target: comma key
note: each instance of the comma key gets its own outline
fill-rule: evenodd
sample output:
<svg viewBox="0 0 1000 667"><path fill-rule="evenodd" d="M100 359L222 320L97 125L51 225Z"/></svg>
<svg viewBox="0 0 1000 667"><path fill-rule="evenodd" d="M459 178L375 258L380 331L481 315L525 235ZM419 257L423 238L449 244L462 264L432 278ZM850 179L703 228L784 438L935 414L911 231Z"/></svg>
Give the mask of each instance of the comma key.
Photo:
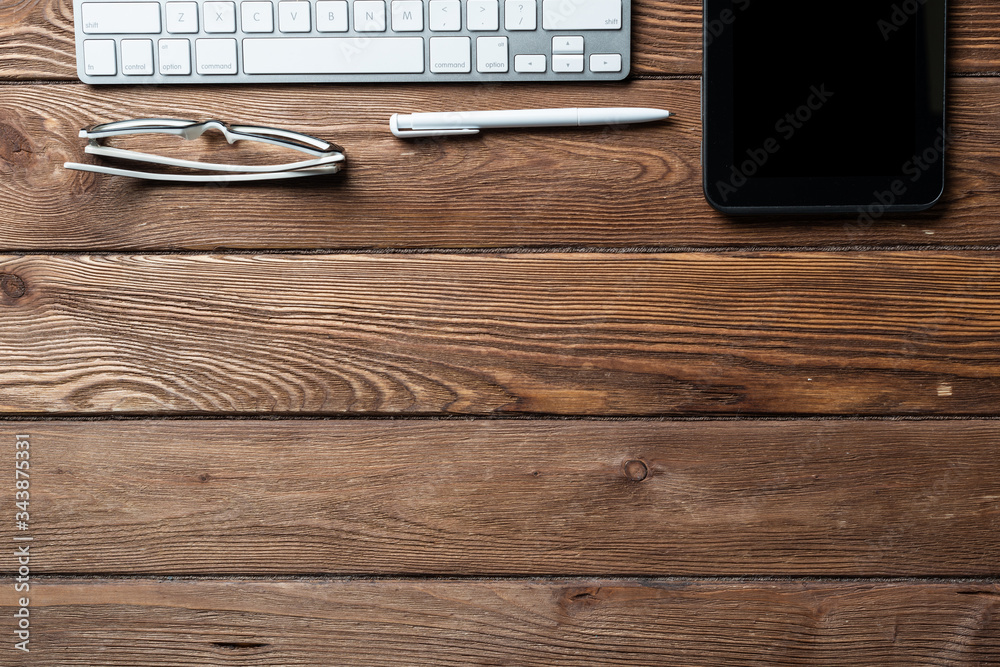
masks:
<svg viewBox="0 0 1000 667"><path fill-rule="evenodd" d="M461 3L457 0L431 0L429 4L429 27L431 31L457 31L461 30Z"/></svg>

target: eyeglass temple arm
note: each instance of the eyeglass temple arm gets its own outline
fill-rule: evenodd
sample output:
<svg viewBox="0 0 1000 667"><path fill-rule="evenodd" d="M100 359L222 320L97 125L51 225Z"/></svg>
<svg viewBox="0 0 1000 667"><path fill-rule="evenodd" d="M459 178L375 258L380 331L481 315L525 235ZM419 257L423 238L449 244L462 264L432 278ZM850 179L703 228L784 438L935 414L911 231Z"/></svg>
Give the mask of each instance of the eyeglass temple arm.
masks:
<svg viewBox="0 0 1000 667"><path fill-rule="evenodd" d="M256 141L303 152L319 157L334 152L344 152L341 147L305 134L276 128L242 125L227 126L222 121L212 120L199 123L170 119L139 119L105 124L81 130L79 136L95 143L97 139L124 135L157 133L179 136L187 140L196 139L210 129L216 129L224 136L229 144L242 140ZM157 125L139 126L135 124L144 120L161 123ZM174 126L175 123L191 123L183 126Z"/></svg>
<svg viewBox="0 0 1000 667"><path fill-rule="evenodd" d="M220 183L258 181L296 178L335 173L340 167L339 163L308 169L263 173L209 174L166 174L151 172L145 172L88 164L65 162L63 168L89 172L130 177L147 180L183 182L211 182Z"/></svg>
<svg viewBox="0 0 1000 667"><path fill-rule="evenodd" d="M300 170L344 161L344 155L340 153L330 153L322 157L306 160L281 164L265 165L241 165L203 162L162 156L124 149L88 144L85 148L85 152L89 154L168 166L215 171L222 171L256 173L270 173Z"/></svg>

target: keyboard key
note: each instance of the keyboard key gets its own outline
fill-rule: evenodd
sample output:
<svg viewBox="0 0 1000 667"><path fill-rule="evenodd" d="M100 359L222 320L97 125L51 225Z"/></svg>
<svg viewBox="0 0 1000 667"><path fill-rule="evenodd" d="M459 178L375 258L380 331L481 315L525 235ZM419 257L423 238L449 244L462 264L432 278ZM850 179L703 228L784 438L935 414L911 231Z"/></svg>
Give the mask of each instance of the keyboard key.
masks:
<svg viewBox="0 0 1000 667"><path fill-rule="evenodd" d="M321 0L316 3L317 10L317 31L322 32L347 32L349 27L348 20L348 4L346 0Z"/></svg>
<svg viewBox="0 0 1000 667"><path fill-rule="evenodd" d="M542 10L543 18L543 30L618 30L622 28L622 0L543 0Z"/></svg>
<svg viewBox="0 0 1000 667"><path fill-rule="evenodd" d="M292 33L309 32L311 29L310 17L311 11L311 6L309 2L296 0L285 0L278 3L279 29L283 33Z"/></svg>
<svg viewBox="0 0 1000 667"><path fill-rule="evenodd" d="M153 59L153 45L152 40L144 39L123 39L121 43L121 49L122 73L126 75L150 75L154 74Z"/></svg>
<svg viewBox="0 0 1000 667"><path fill-rule="evenodd" d="M190 49L189 39L162 39L158 41L159 57L159 71L161 75L191 75Z"/></svg>
<svg viewBox="0 0 1000 667"><path fill-rule="evenodd" d="M429 4L429 27L431 31L459 31L461 28L461 4L460 0L431 0Z"/></svg>
<svg viewBox="0 0 1000 667"><path fill-rule="evenodd" d="M354 2L355 26L355 31L360 32L385 32L386 26L385 3L381 0L357 0Z"/></svg>
<svg viewBox="0 0 1000 667"><path fill-rule="evenodd" d="M562 73L577 73L583 71L584 59L584 55L553 55L552 60L552 71Z"/></svg>
<svg viewBox="0 0 1000 667"><path fill-rule="evenodd" d="M520 54L515 56L514 61L514 68L515 72L524 73L544 73L546 70L546 56L538 54Z"/></svg>
<svg viewBox="0 0 1000 667"><path fill-rule="evenodd" d="M622 68L622 56L619 54L592 54L590 57L590 70L593 72L620 72Z"/></svg>
<svg viewBox="0 0 1000 667"><path fill-rule="evenodd" d="M494 31L499 29L499 5L498 0L468 0L467 7L467 28L471 31Z"/></svg>
<svg viewBox="0 0 1000 667"><path fill-rule="evenodd" d="M210 1L203 4L203 11L204 31L207 33L234 33L236 29L235 2L226 2Z"/></svg>
<svg viewBox="0 0 1000 667"><path fill-rule="evenodd" d="M572 36L561 35L552 38L552 54L584 54L584 38L581 36Z"/></svg>
<svg viewBox="0 0 1000 667"><path fill-rule="evenodd" d="M196 66L198 74L211 75L237 74L237 45L235 39L196 39Z"/></svg>
<svg viewBox="0 0 1000 667"><path fill-rule="evenodd" d="M409 31L423 31L423 13L422 15L423 3L421 0L395 0L391 2L392 22L392 30L400 32Z"/></svg>
<svg viewBox="0 0 1000 667"><path fill-rule="evenodd" d="M508 37L477 37L477 72L508 72Z"/></svg>
<svg viewBox="0 0 1000 667"><path fill-rule="evenodd" d="M243 31L249 33L269 33L273 32L273 8L271 2L253 1L241 2L241 26Z"/></svg>
<svg viewBox="0 0 1000 667"><path fill-rule="evenodd" d="M504 19L505 29L509 31L526 30L535 30L537 21L536 0L505 0Z"/></svg>
<svg viewBox="0 0 1000 667"><path fill-rule="evenodd" d="M114 40L85 40L83 46L84 70L87 75L94 76L112 76L117 74L116 61L116 46Z"/></svg>
<svg viewBox="0 0 1000 667"><path fill-rule="evenodd" d="M178 34L190 34L197 33L198 29L198 5L194 2L167 2L165 6L166 32Z"/></svg>
<svg viewBox="0 0 1000 667"><path fill-rule="evenodd" d="M88 34L154 34L161 31L159 2L114 2L112 3L82 3L82 11L83 33Z"/></svg>
<svg viewBox="0 0 1000 667"><path fill-rule="evenodd" d="M437 73L466 73L471 71L471 39L467 37L431 37L430 42L430 71Z"/></svg>
<svg viewBox="0 0 1000 667"><path fill-rule="evenodd" d="M422 73L424 69L424 54L423 37L310 37L277 39L269 38L248 38L243 40L243 64L245 74L361 74L384 73Z"/></svg>

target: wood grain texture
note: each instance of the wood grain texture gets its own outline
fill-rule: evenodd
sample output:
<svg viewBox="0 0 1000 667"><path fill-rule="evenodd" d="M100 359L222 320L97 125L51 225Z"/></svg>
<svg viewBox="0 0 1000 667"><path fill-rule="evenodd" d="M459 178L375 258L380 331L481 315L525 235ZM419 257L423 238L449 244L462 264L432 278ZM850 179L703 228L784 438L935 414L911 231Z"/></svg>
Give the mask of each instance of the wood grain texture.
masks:
<svg viewBox="0 0 1000 667"><path fill-rule="evenodd" d="M605 86L324 86L86 87L76 79L70 0L0 1L0 413L41 419L0 422L0 469L13 469L15 433L31 432L32 654L15 652L9 621L0 665L679 665L988 665L1000 662L1000 420L803 419L779 420L355 419L389 415L586 416L906 415L997 416L1000 403L1000 263L989 247L1000 245L1000 20L994 0L949 2L949 184L943 204L930 213L876 219L726 219L704 204L699 179L700 0L635 0L632 80ZM76 132L84 125L135 116L211 117L295 128L345 145L349 168L333 179L271 186L173 187L66 172L63 160L88 161ZM398 142L385 129L389 114L414 109L619 105L668 107L678 115L666 124L544 132L494 132L468 140ZM330 254L331 249L632 249L622 254ZM20 255L21 251L218 250L324 250L323 255ZM0 558L0 613L13 620L15 557ZM274 413L354 419L148 419L160 414L257 417ZM222 146L207 139L184 149L214 159ZM642 254L661 248L747 251ZM139 415L140 419L80 420L107 413ZM9 514L0 541L14 545ZM884 251L900 245L926 247L926 252Z"/></svg>
<svg viewBox="0 0 1000 667"><path fill-rule="evenodd" d="M0 7L0 79L61 79L76 80L75 47L73 36L72 0L11 0ZM702 16L702 0L635 0L632 4L632 76L700 74L701 70ZM1000 69L1000 45L996 38L1000 31L1000 17L992 0L953 0L949 3L949 69L961 73L997 73Z"/></svg>
<svg viewBox="0 0 1000 667"><path fill-rule="evenodd" d="M484 254L31 256L0 258L0 271L23 282L23 297L0 294L0 359L0 411L11 413L206 413L666 415L677 414L996 414L1000 399L1000 269L997 252L938 253L930 251L865 253Z"/></svg>
<svg viewBox="0 0 1000 667"><path fill-rule="evenodd" d="M31 434L31 533L34 571L41 574L165 575L359 574L398 575L685 575L998 576L1000 565L1000 422L996 421L490 421L186 421L0 422L0 441L12 444L2 459L12 471L14 434ZM0 539L11 544L13 523L0 523Z"/></svg>
<svg viewBox="0 0 1000 667"><path fill-rule="evenodd" d="M390 665L519 666L611 665L692 667L825 665L976 666L994 664L1000 648L1000 586L990 582L924 583L711 582L586 580L504 582L460 581L341 581L337 580L257 581L84 581L59 579L32 586L32 621L35 632L28 661L4 645L13 665L158 665L291 665L386 666Z"/></svg>
<svg viewBox="0 0 1000 667"><path fill-rule="evenodd" d="M0 7L0 80L64 79L77 80L72 0L6 0Z"/></svg>
<svg viewBox="0 0 1000 667"><path fill-rule="evenodd" d="M0 250L109 249L325 248L638 247L959 245L1000 243L1000 86L1000 77L952 80L948 186L943 202L930 212L880 218L726 218L709 207L701 191L699 89L698 81L639 81L595 89L576 86L530 87L296 87L294 93L301 104L288 105L288 87L89 88L81 85L29 85L5 87L0 108ZM139 116L222 118L293 128L341 143L349 156L346 171L334 177L281 185L212 186L151 183L64 170L65 160L90 162L77 135L79 127L124 117ZM387 119L393 112L414 109L511 107L510 95L514 91L524 106L640 105L671 108L678 116L662 124L538 132L496 131L472 138L400 141L387 132ZM183 150L219 161L222 141L185 142Z"/></svg>

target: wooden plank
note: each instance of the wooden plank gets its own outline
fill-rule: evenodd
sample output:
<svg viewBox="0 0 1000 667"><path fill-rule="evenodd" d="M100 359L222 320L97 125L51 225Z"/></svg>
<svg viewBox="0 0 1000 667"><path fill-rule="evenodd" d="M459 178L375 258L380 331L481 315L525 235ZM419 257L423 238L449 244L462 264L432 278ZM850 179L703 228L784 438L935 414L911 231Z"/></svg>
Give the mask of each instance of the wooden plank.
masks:
<svg viewBox="0 0 1000 667"><path fill-rule="evenodd" d="M693 414L997 414L1000 397L1000 269L997 252L927 252L846 253L493 254L28 256L0 258L5 279L0 330L0 412L27 414L194 413L654 415Z"/></svg>
<svg viewBox="0 0 1000 667"><path fill-rule="evenodd" d="M0 13L0 79L61 79L76 80L75 49L73 34L72 0L21 0L5 4ZM702 0L635 0L632 4L633 17L632 76L645 76L669 74L697 74L701 73ZM1000 43L995 39L1000 30L1000 19L991 0L953 0L949 3L949 69L961 73L997 73L1000 69Z"/></svg>
<svg viewBox="0 0 1000 667"><path fill-rule="evenodd" d="M576 86L516 87L518 103L527 106L615 105L627 97L630 104L668 107L678 115L666 123L639 126L539 132L496 131L473 138L401 141L389 134L386 120L395 110L510 107L511 87L383 87L379 88L295 87L297 105L289 106L289 87L90 88L80 85L7 86L0 104L0 247L7 250L72 249L355 248L414 247L464 248L546 246L604 246L627 247L955 245L1000 243L1000 110L1000 78L953 79L948 186L944 201L931 212L903 216L854 215L838 218L726 218L709 207L702 194L698 81L643 81L593 90ZM231 118L235 108L244 122L290 127L342 143L348 155L347 171L334 177L282 185L209 186L151 183L63 170L63 160L90 162L77 135L80 127L119 118L140 116ZM218 161L226 143L218 139L185 143L178 139L158 148Z"/></svg>
<svg viewBox="0 0 1000 667"><path fill-rule="evenodd" d="M260 581L54 580L32 585L30 654L19 654L9 642L1 649L12 665L113 665L155 664L214 665L513 665L534 666L599 665L768 666L857 664L866 665L991 665L1000 651L1000 586L994 583L726 582L583 580L541 581L348 581L332 580ZM9 618L14 611L8 601L3 613Z"/></svg>
<svg viewBox="0 0 1000 667"><path fill-rule="evenodd" d="M4 469L14 470L14 435L30 435L30 529L14 530L13 520L0 524L0 540L32 536L33 570L40 574L186 575L343 574L695 576L800 575L887 576L996 576L1000 571L1000 421L528 421L524 420L144 421L0 422Z"/></svg>

